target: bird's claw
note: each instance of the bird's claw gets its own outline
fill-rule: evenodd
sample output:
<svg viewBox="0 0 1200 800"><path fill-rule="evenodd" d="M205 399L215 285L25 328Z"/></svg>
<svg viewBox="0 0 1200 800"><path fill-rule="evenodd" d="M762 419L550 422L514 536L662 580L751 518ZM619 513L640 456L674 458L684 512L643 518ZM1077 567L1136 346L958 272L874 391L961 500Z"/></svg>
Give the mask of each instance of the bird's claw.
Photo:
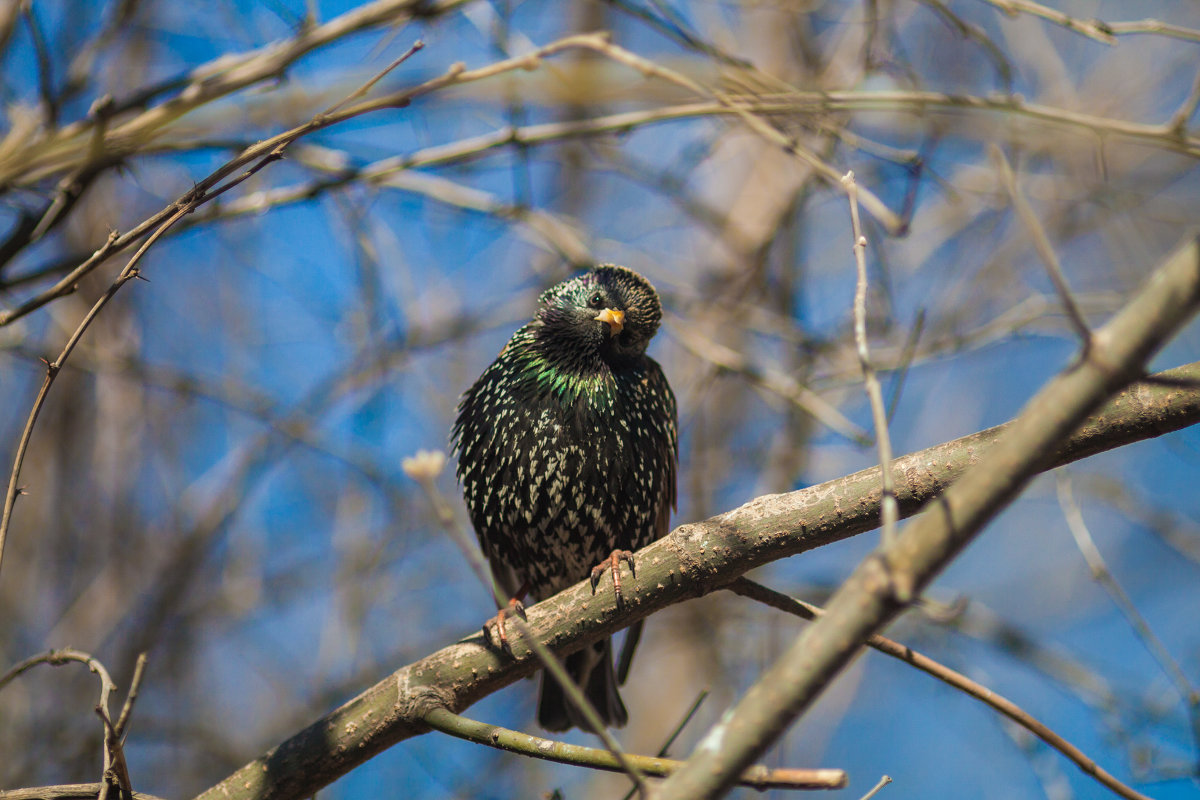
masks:
<svg viewBox="0 0 1200 800"><path fill-rule="evenodd" d="M636 577L635 563L632 552L625 550L614 550L611 555L592 570L590 578L593 592L595 592L605 569L610 569L613 581L615 599L618 606L622 604L623 600L620 571L620 564L623 560L628 564L631 575Z"/></svg>
<svg viewBox="0 0 1200 800"><path fill-rule="evenodd" d="M512 655L512 650L507 634L505 619L510 614L514 614L523 620L527 619L524 604L519 598L514 597L509 600L508 607L499 609L496 616L486 621L483 626L483 637L491 646L497 646L507 654ZM493 627L496 632L493 636Z"/></svg>

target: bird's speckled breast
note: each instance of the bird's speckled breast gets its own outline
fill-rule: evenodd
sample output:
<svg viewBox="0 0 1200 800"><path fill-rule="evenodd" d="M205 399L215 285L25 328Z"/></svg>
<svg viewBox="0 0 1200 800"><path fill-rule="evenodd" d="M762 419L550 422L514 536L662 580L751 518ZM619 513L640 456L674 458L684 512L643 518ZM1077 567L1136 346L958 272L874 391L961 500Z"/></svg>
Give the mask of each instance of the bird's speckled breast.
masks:
<svg viewBox="0 0 1200 800"><path fill-rule="evenodd" d="M508 348L467 394L459 437L462 453L459 476L475 527L487 556L513 568L518 581L529 580L534 599L544 598L580 580L615 549L637 549L665 533L666 515L674 504L675 401L658 364L648 357L632 368L600 375L601 391L572 391L570 383L543 379L507 361L520 358L519 352ZM525 374L526 380L512 381L514 374Z"/></svg>

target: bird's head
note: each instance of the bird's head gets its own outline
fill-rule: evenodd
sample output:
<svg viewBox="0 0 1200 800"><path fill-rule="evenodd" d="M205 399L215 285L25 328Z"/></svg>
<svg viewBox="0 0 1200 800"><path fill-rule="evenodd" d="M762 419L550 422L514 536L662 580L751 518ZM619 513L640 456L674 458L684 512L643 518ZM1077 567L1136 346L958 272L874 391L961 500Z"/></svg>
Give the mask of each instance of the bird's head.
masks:
<svg viewBox="0 0 1200 800"><path fill-rule="evenodd" d="M659 326L662 314L661 304L654 288L644 277L629 269L613 265L602 265L552 288L540 295L537 321L541 323L537 334L543 345L566 355L590 356L598 355L604 360L613 363L640 357Z"/></svg>

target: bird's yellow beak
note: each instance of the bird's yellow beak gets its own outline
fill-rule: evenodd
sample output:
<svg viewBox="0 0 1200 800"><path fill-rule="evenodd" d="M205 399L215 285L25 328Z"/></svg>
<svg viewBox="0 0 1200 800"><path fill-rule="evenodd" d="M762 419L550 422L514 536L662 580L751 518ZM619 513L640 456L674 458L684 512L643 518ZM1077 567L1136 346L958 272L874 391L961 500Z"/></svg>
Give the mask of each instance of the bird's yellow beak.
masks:
<svg viewBox="0 0 1200 800"><path fill-rule="evenodd" d="M625 316L625 312L618 309L613 309L605 308L594 319L608 324L610 335L614 336L622 332Z"/></svg>

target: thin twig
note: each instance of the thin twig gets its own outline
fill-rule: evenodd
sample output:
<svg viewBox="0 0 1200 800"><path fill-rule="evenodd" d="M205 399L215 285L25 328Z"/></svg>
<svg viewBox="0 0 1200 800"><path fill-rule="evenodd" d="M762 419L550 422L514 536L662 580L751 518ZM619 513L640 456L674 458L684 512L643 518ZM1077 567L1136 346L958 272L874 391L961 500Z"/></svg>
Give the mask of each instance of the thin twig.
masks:
<svg viewBox="0 0 1200 800"><path fill-rule="evenodd" d="M0 566L2 566L6 539L17 496L23 492L19 485L20 472L37 419L53 384L63 365L96 316L124 284L138 276L137 264L152 244L175 222L191 210L191 205L185 204L164 222L160 228L145 241L116 279L93 305L71 335L57 358L52 362L47 362L46 374L39 392L29 413L18 444L5 496L3 511L0 515Z"/></svg>
<svg viewBox="0 0 1200 800"><path fill-rule="evenodd" d="M423 41L418 39L406 51L348 95L326 109L317 116L321 117L333 114L350 103L367 95L373 87L389 73L406 61L425 46Z"/></svg>
<svg viewBox="0 0 1200 800"><path fill-rule="evenodd" d="M109 694L116 688L104 665L87 652L69 649L53 649L20 662L0 676L0 691L13 680L38 664L47 664L51 666L58 666L73 662L83 663L99 676L101 681L100 703L107 705Z"/></svg>
<svg viewBox="0 0 1200 800"><path fill-rule="evenodd" d="M148 658L147 653L143 652L138 655L135 664L134 672L128 692L119 717L114 727L118 736L124 736L129 722L133 707L139 694Z"/></svg>
<svg viewBox="0 0 1200 800"><path fill-rule="evenodd" d="M858 187L852 170L841 179L849 201L857 276L854 300L854 326L856 346L864 384L870 403L881 470L881 501L882 540L885 546L891 546L895 541L899 516L899 507L895 493L895 485L890 465L893 457L886 409L879 380L870 359L867 329L867 301L868 281L865 257L866 238L862 231L859 214ZM900 587L901 601L905 602L911 597L909 588Z"/></svg>
<svg viewBox="0 0 1200 800"><path fill-rule="evenodd" d="M551 740L465 718L442 708L435 708L426 713L424 720L433 728L447 734L490 747L550 761L608 771L622 771L623 767L610 751ZM738 784L760 790L775 789L842 789L847 783L846 771L838 769L772 769L758 765L745 770ZM645 775L653 777L666 777L683 762L665 758L626 754L625 759Z"/></svg>
<svg viewBox="0 0 1200 800"><path fill-rule="evenodd" d="M860 800L870 800L886 786L894 781L887 775L883 775L873 788L866 793Z"/></svg>
<svg viewBox="0 0 1200 800"><path fill-rule="evenodd" d="M144 674L148 654L142 652L137 658L131 684L117 722L112 723L107 706L97 706L95 710L103 722L105 730L105 755L106 767L102 777L101 786L97 800L102 800L107 797L114 773L118 784L126 798L134 795L123 747L125 734Z"/></svg>
<svg viewBox="0 0 1200 800"><path fill-rule="evenodd" d="M102 773L101 788L97 800L106 800L113 786L117 786L124 795L132 795L133 791L121 742L106 709L98 706L94 709L104 728L104 768Z"/></svg>
<svg viewBox="0 0 1200 800"><path fill-rule="evenodd" d="M989 149L993 160L997 163L1002 182L1017 213L1032 239L1037 253L1045 266L1062 304L1084 348L1085 355L1091 341L1091 331L1070 289L1055 251L1044 229L1030 204L1018 189L1015 176L1010 164L1000 148L993 144Z"/></svg>
<svg viewBox="0 0 1200 800"><path fill-rule="evenodd" d="M611 43L607 43L596 50L612 59L636 69L644 75L659 77L704 97L713 99L733 112L753 131L790 154L795 156L812 168L815 174L832 186L840 186L840 175L832 166L800 144L798 140L785 134L752 110L751 105L743 102L742 98L728 94L720 90L708 88L683 74ZM864 190L861 195L863 203L871 214L890 232L895 233L900 231L902 227L900 219L885 203L872 193Z"/></svg>

